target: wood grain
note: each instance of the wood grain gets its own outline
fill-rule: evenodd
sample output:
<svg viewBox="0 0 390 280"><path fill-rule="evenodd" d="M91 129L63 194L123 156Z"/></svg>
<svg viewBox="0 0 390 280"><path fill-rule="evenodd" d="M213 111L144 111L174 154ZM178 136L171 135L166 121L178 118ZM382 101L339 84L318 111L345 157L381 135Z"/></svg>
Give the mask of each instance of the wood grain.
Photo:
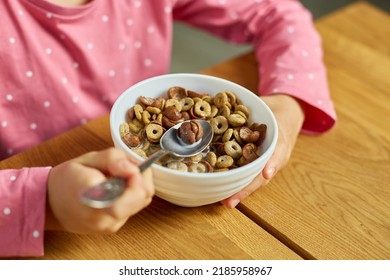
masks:
<svg viewBox="0 0 390 280"><path fill-rule="evenodd" d="M228 210L217 204L196 208L183 208L172 205L155 197L152 205L132 218L121 231L113 235L78 235L60 232L49 232L45 234L46 250L45 259L300 259L390 259L390 132L389 128L390 98L390 22L389 15L361 1L317 21L316 26L322 36L330 88L338 116L338 123L330 132L317 137L304 135L300 136L290 162L270 183L253 194L238 206L238 210ZM100 118L48 141L30 150L0 162L0 168L17 168L25 166L54 165L91 150L100 150L112 145L107 116ZM253 91L257 92L258 78L257 65L253 54L246 54L201 72L234 81Z"/></svg>
<svg viewBox="0 0 390 280"><path fill-rule="evenodd" d="M390 132L389 128L390 98L390 38L390 19L388 15L365 3L359 2L324 18L315 23L322 36L329 81L332 95L338 116L337 126L328 133L318 137L301 135L288 166L277 175L272 182L243 202L240 209L305 258L330 259L390 259Z"/></svg>
<svg viewBox="0 0 390 280"><path fill-rule="evenodd" d="M295 253L236 209L230 210L218 204L195 208L187 208L176 206L155 197L151 205L130 219L118 233L110 235L80 235L62 232L45 232L45 255L39 259L175 259L302 259L299 255ZM11 168L20 168L24 166L54 166L62 162L92 150L99 150L112 146L108 116L104 116L81 127L76 128L22 153L0 162L0 169Z"/></svg>

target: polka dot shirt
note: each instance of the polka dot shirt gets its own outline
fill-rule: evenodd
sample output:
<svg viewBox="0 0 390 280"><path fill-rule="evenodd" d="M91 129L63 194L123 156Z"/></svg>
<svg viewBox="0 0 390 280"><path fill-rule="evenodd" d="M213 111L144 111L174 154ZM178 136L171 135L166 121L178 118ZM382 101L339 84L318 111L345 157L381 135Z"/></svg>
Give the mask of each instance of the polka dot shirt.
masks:
<svg viewBox="0 0 390 280"><path fill-rule="evenodd" d="M158 1L136 0L93 0L82 6L74 7L65 7L41 0L10 1L0 1L0 10L5 11L0 18L0 111L0 160L13 155L67 130L108 113L117 96L131 85L143 79L165 73L169 70L172 38L172 25L174 20L185 22L214 34L234 44L253 44L256 56L259 61L259 94L266 95L285 93L298 98L305 104L306 116L303 131L322 134L335 124L336 117L327 86L325 69L322 60L321 41L313 26L311 16L298 1L246 0L164 0ZM0 171L0 225L0 255L38 255L43 253L43 224L47 169L32 168L28 169ZM27 226L21 221L30 221Z"/></svg>

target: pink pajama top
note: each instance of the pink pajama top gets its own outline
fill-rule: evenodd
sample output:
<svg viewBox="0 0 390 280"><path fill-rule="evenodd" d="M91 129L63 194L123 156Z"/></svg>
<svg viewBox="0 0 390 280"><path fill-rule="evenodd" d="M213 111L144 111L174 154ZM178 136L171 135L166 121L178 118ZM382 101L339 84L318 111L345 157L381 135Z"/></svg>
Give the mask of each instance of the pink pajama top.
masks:
<svg viewBox="0 0 390 280"><path fill-rule="evenodd" d="M262 96L280 92L296 97L306 104L306 118L302 131L314 134L324 133L334 125L336 118L334 108L330 99L322 57L321 41L313 26L311 16L297 0L143 0L95 0L78 7L62 7L43 0L5 0L0 2L0 159L4 159L65 131L108 113L117 96L131 85L146 78L169 72L172 41L172 26L174 19L200 28L235 44L248 43L253 45L259 64L260 83L258 91ZM51 167L36 167L17 170L0 170L0 256L38 256L44 253L43 245L47 178Z"/></svg>

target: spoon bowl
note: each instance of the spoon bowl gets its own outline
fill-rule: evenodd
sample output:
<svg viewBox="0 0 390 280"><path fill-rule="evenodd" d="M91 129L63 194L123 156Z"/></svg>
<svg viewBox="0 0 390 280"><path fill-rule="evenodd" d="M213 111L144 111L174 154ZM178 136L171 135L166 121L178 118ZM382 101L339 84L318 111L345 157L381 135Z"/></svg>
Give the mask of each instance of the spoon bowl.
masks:
<svg viewBox="0 0 390 280"><path fill-rule="evenodd" d="M192 144L185 144L178 136L178 131L182 124L189 121L187 121L177 124L166 131L160 139L160 145L162 149L154 153L146 160L139 165L140 171L142 172L149 168L151 165L159 159L169 154L172 154L179 157L191 157L200 153L210 145L214 134L210 123L204 120L196 120L202 126L203 132L203 136L196 142ZM117 198L119 198L125 189L127 180L124 178L116 177L107 180L95 186L89 188L84 191L81 196L81 201L85 204L93 208L98 208L98 209L110 207Z"/></svg>

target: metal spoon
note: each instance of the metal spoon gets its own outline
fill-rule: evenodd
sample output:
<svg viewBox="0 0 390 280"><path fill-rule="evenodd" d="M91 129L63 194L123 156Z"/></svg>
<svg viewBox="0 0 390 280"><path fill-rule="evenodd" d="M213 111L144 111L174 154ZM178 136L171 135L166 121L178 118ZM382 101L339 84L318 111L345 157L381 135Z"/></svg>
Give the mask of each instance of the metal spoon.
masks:
<svg viewBox="0 0 390 280"><path fill-rule="evenodd" d="M197 120L203 129L203 136L199 141L189 145L184 143L177 135L177 131L184 122L177 124L166 131L160 139L160 145L162 149L153 154L139 166L141 172L145 171L148 168L157 160L168 154L172 154L181 157L189 157L197 155L210 145L213 135L213 131L210 124L206 121L202 120ZM89 188L81 194L81 201L85 204L93 208L98 208L98 209L110 207L115 200L123 193L127 184L127 180L124 178L116 177L107 180L95 186Z"/></svg>

